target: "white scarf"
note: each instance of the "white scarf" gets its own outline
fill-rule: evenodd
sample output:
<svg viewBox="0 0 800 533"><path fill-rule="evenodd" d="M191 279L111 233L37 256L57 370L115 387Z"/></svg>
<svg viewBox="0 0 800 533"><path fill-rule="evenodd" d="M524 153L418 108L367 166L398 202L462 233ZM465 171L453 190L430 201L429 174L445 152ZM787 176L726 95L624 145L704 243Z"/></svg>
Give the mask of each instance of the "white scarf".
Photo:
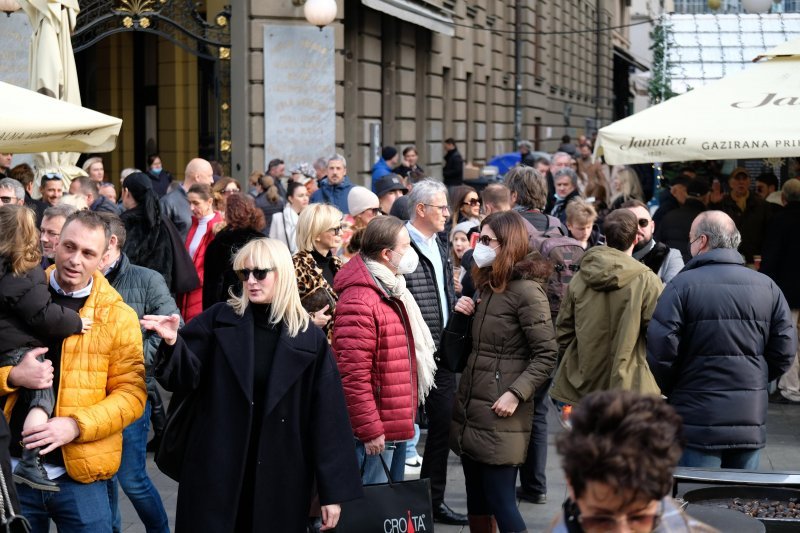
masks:
<svg viewBox="0 0 800 533"><path fill-rule="evenodd" d="M434 359L435 345L428 327L423 318L419 308L411 293L407 290L404 276L395 274L386 266L373 260L365 259L365 264L372 275L379 281L392 297L398 298L404 306L410 322L412 335L414 342L417 364L418 400L421 405L430 391L435 386L434 378L437 367Z"/></svg>

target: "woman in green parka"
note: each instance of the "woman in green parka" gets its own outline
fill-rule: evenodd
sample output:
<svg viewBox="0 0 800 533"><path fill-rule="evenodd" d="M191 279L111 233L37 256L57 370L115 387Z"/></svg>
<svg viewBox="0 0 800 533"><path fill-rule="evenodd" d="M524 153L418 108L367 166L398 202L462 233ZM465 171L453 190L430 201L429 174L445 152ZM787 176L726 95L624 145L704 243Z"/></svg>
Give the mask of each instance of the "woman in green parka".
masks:
<svg viewBox="0 0 800 533"><path fill-rule="evenodd" d="M547 297L541 284L551 272L551 266L537 251L529 254L528 236L523 218L517 212L501 212L490 215L482 222L479 241L473 253L475 265L472 274L479 293L476 307L468 297L459 300L454 311L474 315L472 330L473 347L459 385L451 428L451 448L461 457L465 476L470 532L492 532L495 519L501 532L518 532L527 530L516 505L515 486L518 466L524 463L532 427L534 392L546 382L556 362L557 350Z"/></svg>

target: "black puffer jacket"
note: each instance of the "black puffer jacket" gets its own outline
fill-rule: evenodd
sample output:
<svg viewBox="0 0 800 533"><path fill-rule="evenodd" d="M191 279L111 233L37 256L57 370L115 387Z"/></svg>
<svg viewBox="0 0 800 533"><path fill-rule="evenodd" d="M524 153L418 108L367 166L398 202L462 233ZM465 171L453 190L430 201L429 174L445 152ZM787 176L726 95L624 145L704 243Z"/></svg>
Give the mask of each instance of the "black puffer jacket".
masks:
<svg viewBox="0 0 800 533"><path fill-rule="evenodd" d="M53 303L51 297L46 276L41 267L37 266L20 276L12 274L4 258L0 258L0 332L0 353L4 354L16 348L26 347L42 347L46 338L65 338L80 332L82 328L80 317L77 312Z"/></svg>
<svg viewBox="0 0 800 533"><path fill-rule="evenodd" d="M407 287L413 296L419 307L424 320L429 327L435 345L438 349L442 331L445 325L442 321L442 303L439 297L439 289L433 265L412 239L411 245L419 257L419 264L413 273L405 275ZM444 265L445 291L448 300L444 303L451 312L455 303L455 294L452 264L445 246L437 238L440 254Z"/></svg>
<svg viewBox="0 0 800 533"><path fill-rule="evenodd" d="M667 286L658 302L647 331L647 357L650 368L662 392L683 418L685 436L689 447L700 449L758 449L766 445L767 383L781 375L790 367L797 348L797 335L788 305L777 285L769 278L744 266L741 256L734 249L715 249L694 257Z"/></svg>
<svg viewBox="0 0 800 533"><path fill-rule="evenodd" d="M765 238L760 271L770 277L778 284L792 309L800 309L800 277L797 272L800 267L800 247L797 246L795 229L800 227L800 201L788 202L783 211L775 214Z"/></svg>

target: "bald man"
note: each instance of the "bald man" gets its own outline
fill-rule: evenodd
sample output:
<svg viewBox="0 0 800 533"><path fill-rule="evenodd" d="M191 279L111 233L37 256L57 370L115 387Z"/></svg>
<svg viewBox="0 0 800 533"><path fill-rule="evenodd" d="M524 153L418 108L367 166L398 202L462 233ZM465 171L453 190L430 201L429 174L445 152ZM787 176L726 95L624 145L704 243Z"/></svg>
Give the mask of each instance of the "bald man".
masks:
<svg viewBox="0 0 800 533"><path fill-rule="evenodd" d="M742 238L732 218L721 211L708 211L698 215L693 222L689 234L691 259L682 271L667 284L658 302L647 332L647 357L649 366L662 393L683 418L686 445L680 466L758 470L760 450L766 445L767 385L789 369L797 348L797 334L789 307L780 289L769 277L745 266L743 257L737 250Z"/></svg>
<svg viewBox="0 0 800 533"><path fill-rule="evenodd" d="M191 225L191 210L187 195L189 188L196 183L212 185L213 181L213 169L209 162L200 158L194 158L187 165L183 183L161 198L160 203L162 214L172 221L185 241Z"/></svg>

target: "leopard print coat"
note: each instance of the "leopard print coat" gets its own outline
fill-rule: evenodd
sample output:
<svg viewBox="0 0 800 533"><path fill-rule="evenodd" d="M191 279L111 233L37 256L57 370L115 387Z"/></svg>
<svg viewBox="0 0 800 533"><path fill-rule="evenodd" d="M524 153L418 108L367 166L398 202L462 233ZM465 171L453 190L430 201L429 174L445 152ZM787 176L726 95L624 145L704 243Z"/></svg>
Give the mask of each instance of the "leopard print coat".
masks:
<svg viewBox="0 0 800 533"><path fill-rule="evenodd" d="M317 266L316 261L310 251L299 251L293 255L293 259L299 293L301 300L317 288L322 287L327 290L334 302L338 301L338 296L332 287L322 275L322 270ZM335 275L342 268L342 261L334 255L332 265L332 269ZM332 338L333 316L324 329L327 335L330 344Z"/></svg>

